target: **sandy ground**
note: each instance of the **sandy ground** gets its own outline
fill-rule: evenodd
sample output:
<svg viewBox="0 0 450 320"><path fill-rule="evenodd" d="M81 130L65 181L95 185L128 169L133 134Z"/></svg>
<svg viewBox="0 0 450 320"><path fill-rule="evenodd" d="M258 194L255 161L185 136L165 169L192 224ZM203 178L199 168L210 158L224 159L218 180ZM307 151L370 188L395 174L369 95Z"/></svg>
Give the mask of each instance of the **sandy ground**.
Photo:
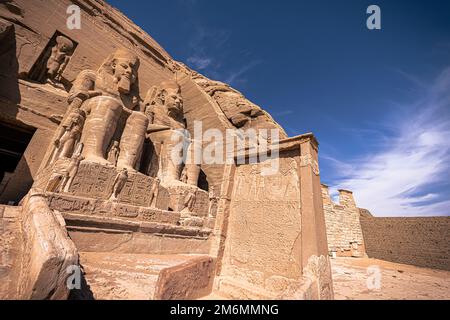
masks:
<svg viewBox="0 0 450 320"><path fill-rule="evenodd" d="M402 300L406 299L415 300L423 300L427 299L438 300L450 300L450 272L417 267L378 260L364 258L360 259L352 258L338 258L332 260L332 266L335 300Z"/></svg>
<svg viewBox="0 0 450 320"><path fill-rule="evenodd" d="M147 300L152 299L155 292L159 274L163 269L179 265L197 257L196 255L157 255L131 254L88 252L80 252L80 261L83 267L85 274L86 286L84 299L93 298L103 300ZM80 299L80 297L71 297L74 299Z"/></svg>
<svg viewBox="0 0 450 320"><path fill-rule="evenodd" d="M450 300L450 271L435 270L365 258L339 258L331 260L332 266L335 300L393 300L410 299L414 300L425 299ZM159 272L164 268L176 265L190 258L186 256L163 256L80 252L80 258L86 274L88 297L99 299L151 299L155 290ZM209 300L224 299L214 294L203 298Z"/></svg>

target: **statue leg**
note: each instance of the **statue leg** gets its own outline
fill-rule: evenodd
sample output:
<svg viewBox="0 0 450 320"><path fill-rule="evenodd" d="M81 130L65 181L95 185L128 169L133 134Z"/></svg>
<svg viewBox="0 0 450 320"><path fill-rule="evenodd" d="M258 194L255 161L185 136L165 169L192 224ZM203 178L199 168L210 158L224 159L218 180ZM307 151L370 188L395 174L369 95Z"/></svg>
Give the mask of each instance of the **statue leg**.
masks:
<svg viewBox="0 0 450 320"><path fill-rule="evenodd" d="M174 181L179 182L183 165L183 162L179 159L182 159L182 149L178 147L179 142L170 139L165 142L167 147L165 156L166 160L166 181Z"/></svg>
<svg viewBox="0 0 450 320"><path fill-rule="evenodd" d="M120 147L120 152L119 157L117 163L117 168L126 168L131 171L135 171L136 164L138 163L141 156L144 143L149 120L143 113L137 112L133 112L128 119L123 133L121 138Z"/></svg>
<svg viewBox="0 0 450 320"><path fill-rule="evenodd" d="M61 152L58 157L58 159L65 158L69 158L72 156L75 144L75 139L72 139L72 138L64 142L64 145Z"/></svg>
<svg viewBox="0 0 450 320"><path fill-rule="evenodd" d="M189 156L190 154L190 159L188 159L188 163L186 163L187 177L188 177L187 184L195 186L198 186L198 181L201 169L199 164L195 163L196 159L195 154L199 152L201 152L200 144L196 141L192 141L189 147L187 152Z"/></svg>
<svg viewBox="0 0 450 320"><path fill-rule="evenodd" d="M115 132L122 110L122 103L116 99L109 97L101 96L90 99L86 103L90 104L87 106L91 111L85 123L82 137L82 141L84 145L83 152L85 160L106 165L110 163L105 158L106 151Z"/></svg>
<svg viewBox="0 0 450 320"><path fill-rule="evenodd" d="M174 184L181 184L180 180L181 170L183 166L182 155L182 137L173 130L168 130L157 132L150 134L150 138L155 147L155 154L158 158L159 165L158 176L161 179L162 183L167 185Z"/></svg>

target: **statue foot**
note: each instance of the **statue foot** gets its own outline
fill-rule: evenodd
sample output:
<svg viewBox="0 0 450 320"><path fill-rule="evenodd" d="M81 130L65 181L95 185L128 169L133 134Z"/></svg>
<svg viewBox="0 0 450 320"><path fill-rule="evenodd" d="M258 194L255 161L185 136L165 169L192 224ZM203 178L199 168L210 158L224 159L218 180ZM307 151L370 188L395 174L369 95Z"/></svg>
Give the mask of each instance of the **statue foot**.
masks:
<svg viewBox="0 0 450 320"><path fill-rule="evenodd" d="M128 172L131 173L135 173L138 171L135 168L127 166L118 166L117 168L118 170L127 169Z"/></svg>
<svg viewBox="0 0 450 320"><path fill-rule="evenodd" d="M112 164L107 160L102 157L96 156L86 156L86 158L81 162L91 162L106 166L112 166Z"/></svg>
<svg viewBox="0 0 450 320"><path fill-rule="evenodd" d="M191 187L188 184L178 180L174 179L164 179L163 181L162 179L162 184L166 186L171 186L176 187L174 186L183 187Z"/></svg>

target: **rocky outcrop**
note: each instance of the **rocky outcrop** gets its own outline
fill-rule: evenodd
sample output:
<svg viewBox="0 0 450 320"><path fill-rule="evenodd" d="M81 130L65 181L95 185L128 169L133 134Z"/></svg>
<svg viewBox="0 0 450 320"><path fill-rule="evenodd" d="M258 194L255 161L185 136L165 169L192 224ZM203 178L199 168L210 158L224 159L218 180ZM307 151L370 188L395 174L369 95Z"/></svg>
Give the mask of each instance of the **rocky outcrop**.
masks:
<svg viewBox="0 0 450 320"><path fill-rule="evenodd" d="M250 101L240 92L223 82L211 80L197 72L190 69L186 66L180 63L178 63L179 68L191 76L192 80L200 87L203 92L207 93L220 108L220 109L235 128L242 129L276 129L280 131L280 139L287 138L287 135L282 127L265 111L255 104Z"/></svg>

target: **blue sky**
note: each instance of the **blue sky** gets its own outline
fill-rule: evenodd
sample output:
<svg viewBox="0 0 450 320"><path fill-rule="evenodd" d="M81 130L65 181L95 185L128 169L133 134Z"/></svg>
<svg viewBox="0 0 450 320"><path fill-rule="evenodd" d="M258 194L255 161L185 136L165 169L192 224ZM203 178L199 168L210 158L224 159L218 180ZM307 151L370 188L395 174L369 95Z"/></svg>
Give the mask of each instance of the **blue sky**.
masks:
<svg viewBox="0 0 450 320"><path fill-rule="evenodd" d="M388 1L338 0L301 1L213 0L107 0L111 4L118 8L146 31L177 60L185 63L210 78L227 82L272 114L291 136L313 131L320 142L321 180L335 189L342 188L353 190L358 204L378 216L450 215L450 1L444 0L423 1L403 0ZM373 3L381 7L382 30L371 31L366 28L366 8Z"/></svg>

